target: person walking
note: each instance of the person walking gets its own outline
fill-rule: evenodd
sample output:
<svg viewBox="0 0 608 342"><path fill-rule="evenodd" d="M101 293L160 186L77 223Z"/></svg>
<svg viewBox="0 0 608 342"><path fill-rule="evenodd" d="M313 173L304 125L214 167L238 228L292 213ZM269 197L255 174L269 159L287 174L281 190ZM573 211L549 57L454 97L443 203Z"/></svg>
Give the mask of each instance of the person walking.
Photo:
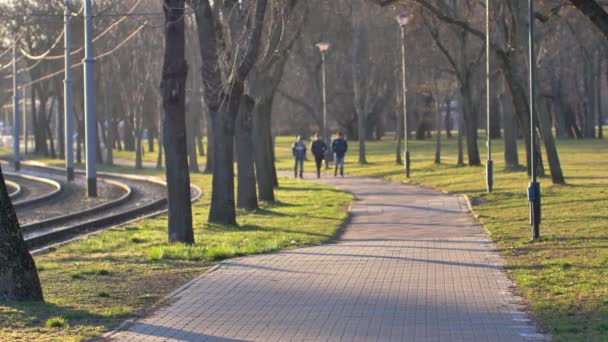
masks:
<svg viewBox="0 0 608 342"><path fill-rule="evenodd" d="M311 151L314 156L316 165L317 178L320 178L321 167L327 151L327 147L320 134L316 134L316 139L312 142L311 147Z"/></svg>
<svg viewBox="0 0 608 342"><path fill-rule="evenodd" d="M344 161L345 155L348 149L348 145L343 133L339 131L338 136L332 143L332 149L334 153L335 168L334 172L334 176L337 176L338 168L342 177L344 177Z"/></svg>
<svg viewBox="0 0 608 342"><path fill-rule="evenodd" d="M298 177L303 178L303 169L304 161L306 154L306 147L301 136L298 136L296 142L292 146L292 152L294 159L294 178ZM298 172L299 169L299 174Z"/></svg>

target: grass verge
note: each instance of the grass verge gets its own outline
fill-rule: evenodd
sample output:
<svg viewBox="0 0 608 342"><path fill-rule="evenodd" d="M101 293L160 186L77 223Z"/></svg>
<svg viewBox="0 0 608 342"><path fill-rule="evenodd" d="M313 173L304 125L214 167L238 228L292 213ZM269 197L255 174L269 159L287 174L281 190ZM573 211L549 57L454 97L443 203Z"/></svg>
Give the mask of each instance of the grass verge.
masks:
<svg viewBox="0 0 608 342"><path fill-rule="evenodd" d="M35 257L45 295L46 303L0 303L0 341L77 341L94 337L114 327L124 319L157 303L168 293L202 272L214 262L228 258L324 243L332 240L346 217L346 208L352 200L352 196L332 188L286 179L281 181L283 187L276 192L277 202L273 204L263 203L257 211L239 211L239 226L210 225L206 223L211 185L211 176L194 174L191 181L203 189L204 195L193 207L196 245L167 244L166 216L145 220L138 223L104 231L87 239L62 246L48 254ZM126 173L136 173L132 168L103 166L102 170ZM157 170L145 169L138 173L156 176L163 176Z"/></svg>
<svg viewBox="0 0 608 342"><path fill-rule="evenodd" d="M493 194L485 193L485 167L464 167L456 165L457 150L456 139L446 140L442 145L443 161L440 165L434 164L435 141L415 141L411 142L412 166L411 181L460 194L466 194L475 200L475 210L497 244L499 251L506 260L522 295L529 302L529 306L542 329L551 334L556 341L608 341L608 172L608 142L604 140L558 140L557 144L567 185L552 185L549 177L540 178L543 196L543 222L541 226L541 241L529 242L530 228L528 224L528 205L525 192L528 182L525 171L506 170L504 166L501 141L494 141L495 187ZM368 164L362 165L357 164L358 144L352 141L346 162L346 172L350 175L380 177L399 182L406 182L403 166L395 163L395 142L391 139L378 142L368 142L367 147ZM293 138L279 137L276 142L277 168L291 171L292 165L290 148ZM520 140L520 161L525 162L523 144ZM484 142L480 142L481 153L485 153ZM305 167L312 169L314 163L310 162Z"/></svg>

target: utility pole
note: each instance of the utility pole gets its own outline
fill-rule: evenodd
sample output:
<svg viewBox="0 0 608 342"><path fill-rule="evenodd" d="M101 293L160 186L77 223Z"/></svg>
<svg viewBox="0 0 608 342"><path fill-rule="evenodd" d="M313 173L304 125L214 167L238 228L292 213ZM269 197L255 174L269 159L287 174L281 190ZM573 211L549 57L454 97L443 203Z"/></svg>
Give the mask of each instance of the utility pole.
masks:
<svg viewBox="0 0 608 342"><path fill-rule="evenodd" d="M74 180L73 148L72 97L72 88L71 65L71 14L69 8L69 0L65 0L65 13L64 26L65 32L64 36L65 54L65 69L64 90L64 94L65 136L65 146L66 170L68 183L69 182Z"/></svg>
<svg viewBox="0 0 608 342"><path fill-rule="evenodd" d="M322 95L323 117L323 138L326 143L328 147L325 158L325 169L329 169L329 160L331 156L331 140L328 133L327 104L327 98L326 75L326 62L325 55L332 45L326 42L321 42L316 45L319 50L320 50L322 59Z"/></svg>
<svg viewBox="0 0 608 342"><path fill-rule="evenodd" d="M85 0L85 6L84 10L85 20L85 58L83 62L84 66L85 100L85 115L86 137L86 167L87 189L88 197L97 197L96 161L97 124L95 110L95 105L94 60L92 40L92 17L91 0Z"/></svg>
<svg viewBox="0 0 608 342"><path fill-rule="evenodd" d="M409 144L407 112L407 94L406 71L406 54L405 39L406 27L408 23L410 18L408 12L404 12L396 18L400 26L401 30L401 39L402 61L402 78L403 114L404 136L404 152L405 164L406 178L410 178L410 172L411 158L409 148Z"/></svg>
<svg viewBox="0 0 608 342"><path fill-rule="evenodd" d="M490 51L490 41L491 37L490 32L490 0L486 0L486 113L487 117L486 122L486 132L488 155L488 159L486 165L486 183L488 192L492 192L494 180L493 179L493 167L492 152L491 131L491 127L490 123L491 119L491 108L490 104L491 102L490 98L491 94L490 88L491 84Z"/></svg>
<svg viewBox="0 0 608 342"><path fill-rule="evenodd" d="M13 111L13 153L14 167L15 171L20 171L20 155L19 151L20 147L20 125L19 102L18 76L17 49L17 38L15 38L13 44Z"/></svg>
<svg viewBox="0 0 608 342"><path fill-rule="evenodd" d="M531 170L531 181L528 190L528 197L530 212L530 223L532 227L532 240L536 240L540 238L541 208L541 194L540 185L537 180L536 157L536 147L537 141L535 131L536 126L535 93L536 63L534 40L534 5L533 0L528 0L529 4L529 68L530 124L531 141L530 146L531 150L530 154L531 158L530 164Z"/></svg>
<svg viewBox="0 0 608 342"><path fill-rule="evenodd" d="M27 116L27 107L26 109L27 99L26 87L25 85L21 88L23 88L23 93L22 97L23 101L23 128L24 142L25 154L27 158L28 152L28 137Z"/></svg>

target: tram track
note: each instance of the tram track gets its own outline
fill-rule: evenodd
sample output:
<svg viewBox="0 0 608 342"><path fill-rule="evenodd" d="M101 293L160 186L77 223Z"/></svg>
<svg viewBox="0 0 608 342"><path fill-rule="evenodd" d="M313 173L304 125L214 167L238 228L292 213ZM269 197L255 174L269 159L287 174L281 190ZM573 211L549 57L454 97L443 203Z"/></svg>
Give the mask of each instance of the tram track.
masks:
<svg viewBox="0 0 608 342"><path fill-rule="evenodd" d="M82 172L77 170L75 183L82 183L75 189L68 189L75 184L62 184L64 189L60 197L23 209L17 209L17 213L23 223L21 226L26 243L33 250L60 243L84 236L93 232L143 218L166 213L167 207L166 182L155 178L132 175L128 175L99 172L98 177L100 189L106 187L121 188L123 192L117 197L77 211L64 206L64 213L37 217L36 213L47 212L48 207L61 207L61 202L74 203L74 192L83 199L86 181ZM66 172L62 169L24 162L22 166L21 174L32 175L58 180L64 178ZM193 185L191 191L193 201L197 200L202 194L201 189ZM9 165L2 167L10 170ZM27 214L30 218L24 218Z"/></svg>

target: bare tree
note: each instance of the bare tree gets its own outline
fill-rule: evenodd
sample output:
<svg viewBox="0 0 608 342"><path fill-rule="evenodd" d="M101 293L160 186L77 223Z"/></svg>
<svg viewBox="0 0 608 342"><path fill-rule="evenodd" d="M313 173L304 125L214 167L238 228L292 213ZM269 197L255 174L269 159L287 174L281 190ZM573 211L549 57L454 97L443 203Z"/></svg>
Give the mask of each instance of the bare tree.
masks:
<svg viewBox="0 0 608 342"><path fill-rule="evenodd" d="M166 175L168 191L169 212L168 222L169 240L173 242L194 243L190 190L190 178L188 170L185 114L186 82L188 71L188 65L185 59L185 25L184 21L185 13L185 0L163 0L163 9L165 17L165 45L164 62L162 72L161 91L165 115L163 119L163 142L166 153Z"/></svg>
<svg viewBox="0 0 608 342"><path fill-rule="evenodd" d="M5 301L43 301L43 296L38 275L34 261L23 238L15 210L9 197L1 167L0 168L0 242L0 284L0 300Z"/></svg>

